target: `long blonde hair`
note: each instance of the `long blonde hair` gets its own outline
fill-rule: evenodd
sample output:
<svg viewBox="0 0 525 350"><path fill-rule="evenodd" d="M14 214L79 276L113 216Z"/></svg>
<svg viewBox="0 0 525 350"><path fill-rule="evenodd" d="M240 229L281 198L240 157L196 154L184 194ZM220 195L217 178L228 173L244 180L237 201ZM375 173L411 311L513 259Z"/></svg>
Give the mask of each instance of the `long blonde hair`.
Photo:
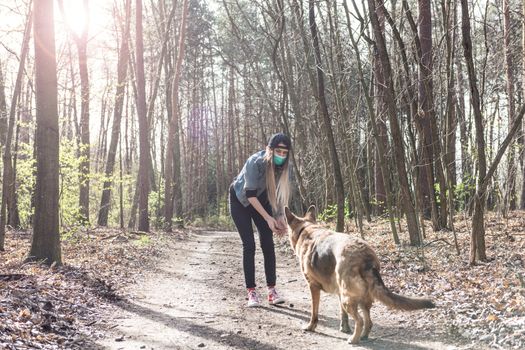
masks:
<svg viewBox="0 0 525 350"><path fill-rule="evenodd" d="M273 161L273 149L267 146L265 155L266 171L266 187L269 201L271 205L274 215L284 215L283 209L288 203L290 192L289 169L289 160L288 158L282 167L282 172L276 184L275 178L275 169ZM287 157L290 157L289 153Z"/></svg>

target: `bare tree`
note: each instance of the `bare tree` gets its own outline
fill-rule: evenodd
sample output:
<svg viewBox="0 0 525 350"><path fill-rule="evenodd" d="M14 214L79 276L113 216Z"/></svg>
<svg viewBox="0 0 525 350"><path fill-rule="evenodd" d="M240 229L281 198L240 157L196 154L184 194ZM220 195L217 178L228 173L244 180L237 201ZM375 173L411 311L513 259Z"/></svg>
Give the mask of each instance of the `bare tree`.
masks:
<svg viewBox="0 0 525 350"><path fill-rule="evenodd" d="M137 111L139 126L139 148L140 152L139 167L139 172L137 186L139 195L138 200L139 221L138 228L140 231L149 232L149 222L148 201L150 186L150 164L151 166L150 151L149 128L147 118L147 114L145 90L144 60L143 31L143 18L142 0L136 0L136 73L137 95Z"/></svg>
<svg viewBox="0 0 525 350"><path fill-rule="evenodd" d="M168 138L166 150L166 154L164 174L165 178L164 216L166 230L171 231L173 214L174 192L178 198L178 203L182 203L180 185L181 187L180 168L179 111L180 106L179 97L179 88L183 58L184 60L186 29L186 21L188 13L188 0L184 0L179 35L179 39L176 63L171 88L172 97L171 102L172 111L168 126ZM181 205L178 205L179 211Z"/></svg>
<svg viewBox="0 0 525 350"><path fill-rule="evenodd" d="M89 129L90 125L89 121L90 117L90 88L88 68L88 60L87 49L89 26L90 19L89 16L89 0L82 0L83 12L86 17L80 34L78 34L68 26L69 32L72 36L77 47L79 71L80 75L81 100L80 135L79 152L80 156L79 173L79 195L80 221L84 224L89 224L89 195L90 151L90 133ZM63 4L63 0L59 0L58 4L63 17L65 17Z"/></svg>
<svg viewBox="0 0 525 350"><path fill-rule="evenodd" d="M98 225L103 226L107 226L108 222L112 183L112 178L115 164L117 148L120 137L121 122L123 111L123 105L124 101L128 67L129 53L130 20L131 14L131 0L126 0L125 11L125 26L124 24L121 46L119 52L119 57L117 67L117 86L115 96L115 103L111 137L106 164L105 173L106 178L104 182L98 218Z"/></svg>
<svg viewBox="0 0 525 350"><path fill-rule="evenodd" d="M8 124L8 120L7 105L5 91L6 86L5 85L4 73L3 70L2 63L0 60L0 146L4 145L6 140Z"/></svg>
<svg viewBox="0 0 525 350"><path fill-rule="evenodd" d="M510 126L515 118L514 78L513 71L513 63L511 43L511 25L509 0L502 0L503 12L503 18L505 61L506 86L508 103L508 122ZM508 154L508 159L506 189L504 195L504 203L503 210L505 217L508 210L516 210L516 177L515 154L514 148L510 147Z"/></svg>
<svg viewBox="0 0 525 350"><path fill-rule="evenodd" d="M374 197L376 204L376 215L383 215L385 208L385 201L388 201L388 190L389 172L384 174L384 169L383 162L387 161L386 154L380 154L382 148L384 150L388 149L388 132L385 120L387 113L385 98L385 91L384 75L380 60L377 54L373 54L372 60L374 83L371 87L377 97L375 102L376 111L379 118L375 119L375 125L371 125L373 132L378 138L375 145L375 154L374 170L376 175L374 179L375 190ZM377 13L380 31L384 34L385 28L385 18L386 10L382 4L377 7ZM373 53L377 52L377 47L373 46ZM377 143L381 143L381 146Z"/></svg>
<svg viewBox="0 0 525 350"><path fill-rule="evenodd" d="M317 77L317 93L316 97L319 102L320 113L323 121L323 126L327 136L330 157L334 175L336 191L337 215L336 230L340 232L344 231L344 202L345 197L341 169L335 143L325 92L324 76L318 32L315 17L315 4L313 0L309 0L309 24L312 37L316 67Z"/></svg>
<svg viewBox="0 0 525 350"><path fill-rule="evenodd" d="M390 130L392 134L394 156L397 169L397 173L399 178L401 201L407 220L407 224L410 238L411 245L420 245L421 241L416 214L407 174L403 140L399 123L397 118L394 85L392 78L392 69L386 46L384 35L381 30L376 10L377 5L376 0L368 0L368 10L377 47L377 53L380 60L385 82L385 101L390 123Z"/></svg>
<svg viewBox="0 0 525 350"><path fill-rule="evenodd" d="M35 261L42 261L47 264L57 263L61 265L61 252L59 230L59 148L57 86L53 0L40 0L34 2L34 24L36 107L36 135L35 139L36 159L36 170L35 209L32 240L28 260Z"/></svg>
<svg viewBox="0 0 525 350"><path fill-rule="evenodd" d="M520 199L520 209L525 209L525 126L524 124L519 132L520 134L518 140L520 144L520 160L522 175L522 189ZM522 70L521 74L522 80L521 88L522 92L522 100L525 100L525 64L522 64ZM525 19L522 23L522 60L525 60ZM522 16L525 17L525 1L522 1Z"/></svg>
<svg viewBox="0 0 525 350"><path fill-rule="evenodd" d="M343 3L348 26L348 32L356 57L359 81L362 87L367 107L368 114L376 147L378 150L377 154L379 159L379 166L381 170L380 174L383 178L384 189L385 191L386 207L388 211L393 238L395 244L400 244L400 242L395 224L395 219L393 209L393 199L392 190L388 178L389 170L388 163L385 158L386 152L386 148L383 141L384 141L380 135L377 119L375 114L373 102L369 92L369 87L366 81L362 63L361 56L357 42L353 35L352 28L350 21L349 11L346 3ZM376 50L374 46L373 50Z"/></svg>
<svg viewBox="0 0 525 350"><path fill-rule="evenodd" d="M477 160L478 173L476 181L476 191L474 197L474 210L472 220L471 238L470 247L470 263L475 264L477 260L485 261L487 258L486 254L485 237L484 213L486 197L486 191L492 177L506 149L512 140L516 132L521 125L525 111L525 103L521 108L519 113L512 124L506 137L501 144L487 172L487 160L485 152L485 144L483 118L480 106L480 96L478 88L477 79L472 52L472 48L469 9L467 0L461 0L462 20L462 40L465 60L467 65L469 82L472 98L472 105L474 112L474 117L476 132L476 139L478 155Z"/></svg>
<svg viewBox="0 0 525 350"><path fill-rule="evenodd" d="M448 188L447 198L448 202L449 219L447 222L448 226L454 233L455 244L458 254L460 254L454 227L454 214L455 210L454 199L454 189L456 185L456 150L457 106L455 72L454 65L455 57L457 8L456 3L449 0L441 0L442 19L446 45L446 68L447 94L445 110L445 126L444 130L445 136L444 153L443 157L444 163L444 169L446 176Z"/></svg>
<svg viewBox="0 0 525 350"><path fill-rule="evenodd" d="M3 156L3 165L2 198L0 212L0 251L4 248L5 227L7 223L6 216L6 208L9 207L9 212L13 226L19 226L19 221L17 205L14 169L11 149L12 145L16 115L18 109L22 85L22 79L25 67L26 60L29 49L29 43L31 35L32 19L31 5L30 3L24 34L18 71L12 98L9 115L6 139L1 141L5 144ZM13 215L17 218L14 221Z"/></svg>

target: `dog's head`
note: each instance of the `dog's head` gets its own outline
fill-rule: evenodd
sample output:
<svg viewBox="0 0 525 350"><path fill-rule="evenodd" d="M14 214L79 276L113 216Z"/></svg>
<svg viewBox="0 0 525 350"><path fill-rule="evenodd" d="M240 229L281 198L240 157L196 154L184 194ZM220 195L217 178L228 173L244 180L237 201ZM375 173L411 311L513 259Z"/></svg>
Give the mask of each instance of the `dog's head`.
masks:
<svg viewBox="0 0 525 350"><path fill-rule="evenodd" d="M285 207L285 213L287 220L288 225L290 229L289 232L289 238L291 246L294 250L297 242L301 234L307 226L312 224L316 224L316 209L314 205L311 205L303 217L299 217L292 213L288 207Z"/></svg>

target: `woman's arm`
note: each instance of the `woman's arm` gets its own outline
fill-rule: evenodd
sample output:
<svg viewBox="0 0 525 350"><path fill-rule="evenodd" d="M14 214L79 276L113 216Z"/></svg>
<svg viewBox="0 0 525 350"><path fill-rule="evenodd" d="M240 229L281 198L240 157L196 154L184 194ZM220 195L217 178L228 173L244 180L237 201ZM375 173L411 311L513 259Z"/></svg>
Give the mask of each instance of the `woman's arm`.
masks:
<svg viewBox="0 0 525 350"><path fill-rule="evenodd" d="M247 198L250 203L256 210L267 222L272 232L278 231L279 227L277 222L264 208L260 202L257 198L258 197L249 197Z"/></svg>

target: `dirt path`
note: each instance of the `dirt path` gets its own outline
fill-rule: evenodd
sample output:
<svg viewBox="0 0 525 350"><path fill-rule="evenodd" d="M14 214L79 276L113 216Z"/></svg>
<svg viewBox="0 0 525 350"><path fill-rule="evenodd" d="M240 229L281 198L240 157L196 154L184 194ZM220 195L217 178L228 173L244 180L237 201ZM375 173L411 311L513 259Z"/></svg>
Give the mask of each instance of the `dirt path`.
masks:
<svg viewBox="0 0 525 350"><path fill-rule="evenodd" d="M109 320L109 324L114 326L109 337L98 342L103 348L112 349L321 349L453 349L481 348L477 346L461 346L459 342L445 332L446 326L432 324L432 310L409 313L390 311L377 302L372 310L373 327L370 340L357 346L347 344L347 335L338 331L338 304L335 296L321 294L320 320L316 333L304 332L300 328L309 319L309 294L295 258L284 241L277 244L277 264L278 286L288 301L282 307L269 306L253 309L244 307L246 302L243 281L240 240L235 232L220 232L198 231L177 242L176 246L157 268L145 275L132 292L136 297L121 306ZM256 260L256 273L258 286L265 286L262 259L262 253L257 245Z"/></svg>

